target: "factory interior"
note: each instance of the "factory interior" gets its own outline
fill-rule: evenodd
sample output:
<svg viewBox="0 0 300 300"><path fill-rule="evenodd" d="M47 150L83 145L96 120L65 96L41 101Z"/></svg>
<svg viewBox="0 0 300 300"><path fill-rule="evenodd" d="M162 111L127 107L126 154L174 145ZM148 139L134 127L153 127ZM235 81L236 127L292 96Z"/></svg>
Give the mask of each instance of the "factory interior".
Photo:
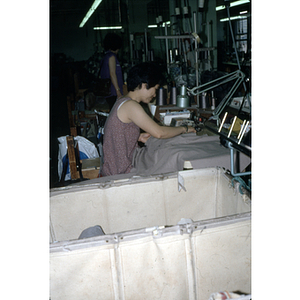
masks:
<svg viewBox="0 0 300 300"><path fill-rule="evenodd" d="M299 266L297 193L299 165L297 139L298 120L297 116L298 106L297 96L299 61L297 57L298 12L291 2L222 0L102 0L84 25L80 26L95 0L61 0L35 1L3 2L2 7L2 93L2 157L5 180L2 184L3 204L1 223L3 241L1 266L3 281L2 294L14 298L49 299L193 299L210 300L240 297L234 292L242 292L249 299L293 299L297 295L298 277L294 275ZM164 126L176 126L183 122L194 125L197 133L180 135L187 140L192 136L191 149L175 144L175 148L184 162L166 171L154 159L167 162L168 154L152 158L148 174L137 174L110 178L98 177L102 161L103 125L110 111L106 101L92 90L104 51L103 39L111 31L122 37L123 43L118 56L125 84L129 69L142 62L153 62L161 67L166 81L151 104L143 107L153 120ZM101 225L106 235L78 239L84 229L96 225ZM95 155L91 158L79 157L80 141L87 143ZM68 167L68 155L74 156Z"/></svg>
<svg viewBox="0 0 300 300"><path fill-rule="evenodd" d="M100 1L88 20L82 23L83 17L91 6L93 1L70 1L50 0L50 187L63 186L80 180L97 178L103 159L102 147L104 123L109 112L109 107L99 91L95 89L95 82L99 79L100 61L104 55L103 40L107 32L114 32L121 36L123 43L117 57L121 65L125 91L126 89L126 78L130 68L142 62L154 62L162 68L165 79L164 85L159 89L153 102L148 106L143 108L160 124L170 126L191 125L196 128L197 136L206 135L218 136L224 148L242 157L248 157L239 165L239 158L232 166L247 190L251 191L251 55L252 51L251 14L251 0L231 1L217 0L209 1L151 0L134 1L126 0ZM66 171L63 167L62 156L66 156L66 151L61 152L58 138L69 136L81 136L93 143L99 155L88 157L89 161L79 159Z"/></svg>
<svg viewBox="0 0 300 300"><path fill-rule="evenodd" d="M83 299L84 295L89 295L89 299L138 299L178 299L232 299L251 300L251 213L252 165L252 0L100 0L72 1L50 0L50 226L50 299ZM109 122L115 118L125 127L121 111L130 101L112 107L106 89L114 85L112 73L107 86L100 74L105 66L105 36L110 33L115 33L122 38L122 45L117 54L116 71L120 65L123 81L123 96L135 94L138 89L128 90L132 68L148 62L158 67L164 78L150 103L144 99L139 102L150 119L162 127L173 127L170 132L179 132L167 138L149 137L145 142L139 139L132 156L129 171L104 174L111 157L123 164L116 149L127 147L131 140L126 132L122 133L126 137L122 145L112 145L109 153L107 146L110 136L119 135L118 129L109 134ZM146 134L138 125L139 134ZM224 246L218 247L221 239ZM109 258L105 253L110 248ZM220 265L218 272L215 265Z"/></svg>

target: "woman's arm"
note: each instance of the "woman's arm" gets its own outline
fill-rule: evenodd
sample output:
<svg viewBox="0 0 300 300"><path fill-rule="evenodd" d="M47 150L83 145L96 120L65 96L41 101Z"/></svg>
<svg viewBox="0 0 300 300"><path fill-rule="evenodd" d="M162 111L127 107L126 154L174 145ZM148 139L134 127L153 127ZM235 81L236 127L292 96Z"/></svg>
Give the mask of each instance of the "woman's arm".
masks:
<svg viewBox="0 0 300 300"><path fill-rule="evenodd" d="M133 101L128 101L124 103L118 112L118 116L120 120L126 123L133 122L143 130L147 133L156 138L160 138L164 139L173 137L183 133L190 132L195 132L194 128L189 126L187 132L186 127L178 127L160 126L153 120L150 117L144 110L140 104L132 100Z"/></svg>
<svg viewBox="0 0 300 300"><path fill-rule="evenodd" d="M118 98L122 96L118 83L116 73L116 61L115 56L112 55L109 59L109 66L110 76L112 83L116 90Z"/></svg>

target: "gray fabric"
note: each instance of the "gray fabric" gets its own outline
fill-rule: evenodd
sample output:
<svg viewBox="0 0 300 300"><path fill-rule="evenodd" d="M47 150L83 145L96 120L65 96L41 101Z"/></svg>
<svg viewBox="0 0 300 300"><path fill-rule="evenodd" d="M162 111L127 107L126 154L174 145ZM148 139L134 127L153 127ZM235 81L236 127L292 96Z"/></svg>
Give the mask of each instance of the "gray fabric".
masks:
<svg viewBox="0 0 300 300"><path fill-rule="evenodd" d="M104 231L102 230L101 226L97 225L95 225L95 226L87 228L88 229L83 230L78 239L82 239L96 236L105 235Z"/></svg>
<svg viewBox="0 0 300 300"><path fill-rule="evenodd" d="M180 135L169 139L157 139L152 137L145 143L145 147L136 149L133 156L133 164L134 168L130 172L140 175L152 175L179 171L183 170L184 162L186 161L190 161L193 168L197 169L202 168L214 167L218 166L226 169L230 169L230 150L220 144L219 136L198 136L194 133ZM244 162L240 167L244 167L248 163ZM246 159L244 155L242 159Z"/></svg>

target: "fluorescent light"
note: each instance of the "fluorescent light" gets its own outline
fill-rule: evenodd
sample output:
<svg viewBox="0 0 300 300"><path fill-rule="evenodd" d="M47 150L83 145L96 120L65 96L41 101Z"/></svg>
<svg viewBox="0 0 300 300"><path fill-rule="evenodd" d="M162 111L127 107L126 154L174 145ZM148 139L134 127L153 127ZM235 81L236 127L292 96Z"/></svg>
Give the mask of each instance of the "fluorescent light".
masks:
<svg viewBox="0 0 300 300"><path fill-rule="evenodd" d="M251 1L249 0L241 0L233 2L230 3L230 7L232 7L248 3ZM225 5L221 5L223 6L218 6L216 7L216 11L222 10L225 9Z"/></svg>
<svg viewBox="0 0 300 300"><path fill-rule="evenodd" d="M247 16L239 16L241 15L237 16L230 17L230 20L243 19L247 18ZM224 19L220 19L220 23L221 22L229 21L229 18L222 18Z"/></svg>
<svg viewBox="0 0 300 300"><path fill-rule="evenodd" d="M250 0L241 0L233 2L230 4L230 7L238 6L243 4L250 3Z"/></svg>
<svg viewBox="0 0 300 300"><path fill-rule="evenodd" d="M83 27L88 20L97 8L102 1L103 0L95 0L91 7L84 18L83 19L79 26L80 28Z"/></svg>
<svg viewBox="0 0 300 300"><path fill-rule="evenodd" d="M165 21L167 22L163 22L162 25L164 27L171 24L171 22L169 21ZM159 26L155 25L148 25L148 28L156 28Z"/></svg>
<svg viewBox="0 0 300 300"><path fill-rule="evenodd" d="M108 27L95 27L92 29L97 30L103 30L118 29L122 29L122 26L112 26Z"/></svg>
<svg viewBox="0 0 300 300"><path fill-rule="evenodd" d="M249 11L241 11L240 14L245 14Z"/></svg>

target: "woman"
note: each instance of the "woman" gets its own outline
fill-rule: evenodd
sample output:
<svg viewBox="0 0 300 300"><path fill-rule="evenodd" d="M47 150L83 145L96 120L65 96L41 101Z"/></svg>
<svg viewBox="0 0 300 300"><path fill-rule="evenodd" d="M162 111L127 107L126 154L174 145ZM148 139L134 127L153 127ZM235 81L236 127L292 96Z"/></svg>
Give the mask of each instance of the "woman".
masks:
<svg viewBox="0 0 300 300"><path fill-rule="evenodd" d="M195 132L194 127L174 127L160 126L145 112L140 103L149 103L156 94L156 91L162 81L162 74L157 66L152 63L143 63L133 67L128 74L127 83L128 95L117 100L106 122L104 129L103 151L104 155L104 164L101 172L102 176L106 176L118 174L124 174L129 173L132 168L132 162L133 154L138 145L139 141L145 143L151 135L156 138L170 138L183 133ZM141 128L145 133L140 133Z"/></svg>
<svg viewBox="0 0 300 300"><path fill-rule="evenodd" d="M100 77L104 79L109 77L111 80L111 95L106 98L108 104L110 109L112 108L117 98L121 97L123 94L123 83L122 70L119 62L117 58L117 55L122 45L122 41L121 37L114 33L108 33L105 37L103 41L103 45L106 52L101 62L100 71Z"/></svg>

